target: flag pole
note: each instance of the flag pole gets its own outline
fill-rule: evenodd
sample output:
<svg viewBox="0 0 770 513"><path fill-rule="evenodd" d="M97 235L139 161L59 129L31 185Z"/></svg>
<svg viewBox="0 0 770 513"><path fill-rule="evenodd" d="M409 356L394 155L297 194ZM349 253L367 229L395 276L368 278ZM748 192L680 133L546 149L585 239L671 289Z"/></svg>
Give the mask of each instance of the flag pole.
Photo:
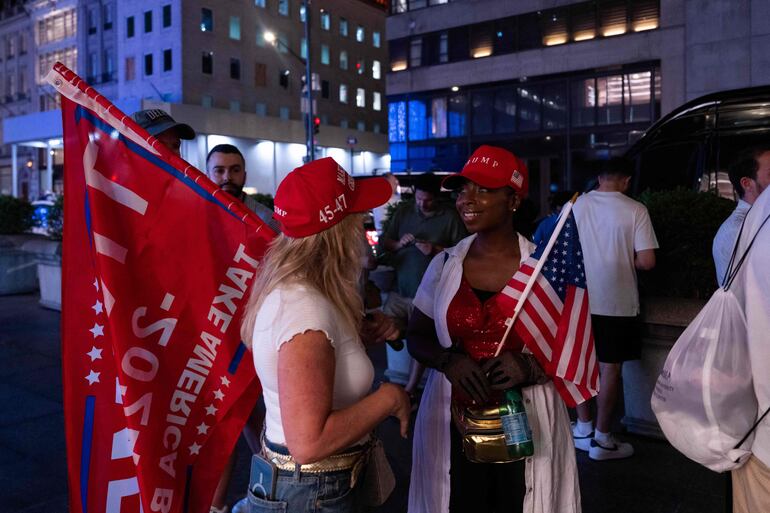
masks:
<svg viewBox="0 0 770 513"><path fill-rule="evenodd" d="M575 193L568 203L565 204L560 213L558 221L542 255L539 259L515 307L512 317L506 320L507 328L499 343L496 351L494 357L499 356L507 337L536 281L556 241L579 194Z"/></svg>

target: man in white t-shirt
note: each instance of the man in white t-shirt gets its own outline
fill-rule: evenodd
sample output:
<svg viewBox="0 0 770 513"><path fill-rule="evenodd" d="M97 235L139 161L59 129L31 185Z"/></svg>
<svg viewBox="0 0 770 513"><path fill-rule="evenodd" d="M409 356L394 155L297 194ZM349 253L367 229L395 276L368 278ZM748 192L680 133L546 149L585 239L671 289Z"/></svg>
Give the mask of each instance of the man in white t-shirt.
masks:
<svg viewBox="0 0 770 513"><path fill-rule="evenodd" d="M717 274L717 282L721 285L723 281L742 225L749 210L759 196L770 184L770 145L766 144L745 149L739 153L730 166L728 172L729 178L739 198L736 208L720 227L715 236L712 247L712 252Z"/></svg>
<svg viewBox="0 0 770 513"><path fill-rule="evenodd" d="M638 317L640 312L636 271L652 269L655 265L655 250L658 244L646 206L624 195L628 189L633 171L631 163L623 159L616 158L603 163L598 179L599 187L578 199L573 207L584 256L587 285L597 357L600 363L600 390L596 400L597 410L595 431L589 402L577 407L578 417L573 433L576 448L589 452L590 459L603 460L629 457L634 453L631 444L618 441L610 432L612 416L620 390L621 367L624 361L639 359L641 354L641 341Z"/></svg>
<svg viewBox="0 0 770 513"><path fill-rule="evenodd" d="M759 415L763 414L770 406L770 313L770 268L767 263L770 252L770 220L766 221L770 215L770 191L768 187L758 198L747 215L737 254L743 255L748 251L745 262L732 287L744 307L748 336L749 358L751 362L753 382L759 408ZM733 499L733 512L738 513L770 512L770 420L766 417L757 427L751 449L752 455L744 465L732 471Z"/></svg>

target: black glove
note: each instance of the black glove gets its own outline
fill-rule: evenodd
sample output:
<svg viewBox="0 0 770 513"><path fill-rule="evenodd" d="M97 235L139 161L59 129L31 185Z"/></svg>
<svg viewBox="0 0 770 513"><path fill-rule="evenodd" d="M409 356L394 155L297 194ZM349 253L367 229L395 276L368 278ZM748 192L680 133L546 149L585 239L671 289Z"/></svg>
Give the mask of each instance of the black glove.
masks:
<svg viewBox="0 0 770 513"><path fill-rule="evenodd" d="M489 400L490 390L490 384L485 374L480 365L469 356L467 354L453 351L445 351L441 356L436 366L439 371L443 372L452 385L459 388L478 404L484 404Z"/></svg>
<svg viewBox="0 0 770 513"><path fill-rule="evenodd" d="M547 377L534 356L530 354L507 352L503 352L497 357L491 359L485 362L482 368L486 374L493 389L498 390L505 390L520 385L541 384L547 381Z"/></svg>

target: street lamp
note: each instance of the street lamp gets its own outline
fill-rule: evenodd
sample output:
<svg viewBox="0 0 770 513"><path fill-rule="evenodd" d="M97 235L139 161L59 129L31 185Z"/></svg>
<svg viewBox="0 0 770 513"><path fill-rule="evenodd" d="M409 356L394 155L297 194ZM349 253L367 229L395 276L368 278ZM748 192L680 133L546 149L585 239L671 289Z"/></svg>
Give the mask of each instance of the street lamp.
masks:
<svg viewBox="0 0 770 513"><path fill-rule="evenodd" d="M277 47L279 45L300 62L305 65L305 95L307 105L305 111L306 151L307 149L306 162L309 162L315 159L314 130L313 101L312 96L312 80L310 54L311 54L310 35L310 0L303 0L302 4L305 11L304 22L304 27L306 46L306 56L304 59L295 52L285 43L278 38L274 32L270 31L265 31L262 36L267 43Z"/></svg>

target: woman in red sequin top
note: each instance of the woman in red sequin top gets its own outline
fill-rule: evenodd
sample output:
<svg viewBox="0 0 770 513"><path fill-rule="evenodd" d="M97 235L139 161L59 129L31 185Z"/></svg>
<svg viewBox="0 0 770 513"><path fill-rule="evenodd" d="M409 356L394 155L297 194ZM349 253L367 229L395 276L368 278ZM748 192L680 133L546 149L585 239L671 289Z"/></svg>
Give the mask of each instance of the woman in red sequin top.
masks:
<svg viewBox="0 0 770 513"><path fill-rule="evenodd" d="M471 236L435 258L425 276L416 297L407 337L409 350L413 357L434 370L429 377L415 428L414 452L409 507L410 512L450 513L465 512L578 512L580 507L575 464L566 410L533 355L522 353L523 344L511 329L500 356L494 357L498 344L506 330L506 316L498 304L500 292L535 247L515 230L513 216L527 190L527 169L517 157L502 148L481 146L471 157L461 173L445 178L444 187L458 190L456 206ZM451 421L445 437L448 402L463 406L499 405L501 391L515 386L525 387L524 395L535 436L536 455L527 459L508 463L472 463L463 455L461 436Z"/></svg>

